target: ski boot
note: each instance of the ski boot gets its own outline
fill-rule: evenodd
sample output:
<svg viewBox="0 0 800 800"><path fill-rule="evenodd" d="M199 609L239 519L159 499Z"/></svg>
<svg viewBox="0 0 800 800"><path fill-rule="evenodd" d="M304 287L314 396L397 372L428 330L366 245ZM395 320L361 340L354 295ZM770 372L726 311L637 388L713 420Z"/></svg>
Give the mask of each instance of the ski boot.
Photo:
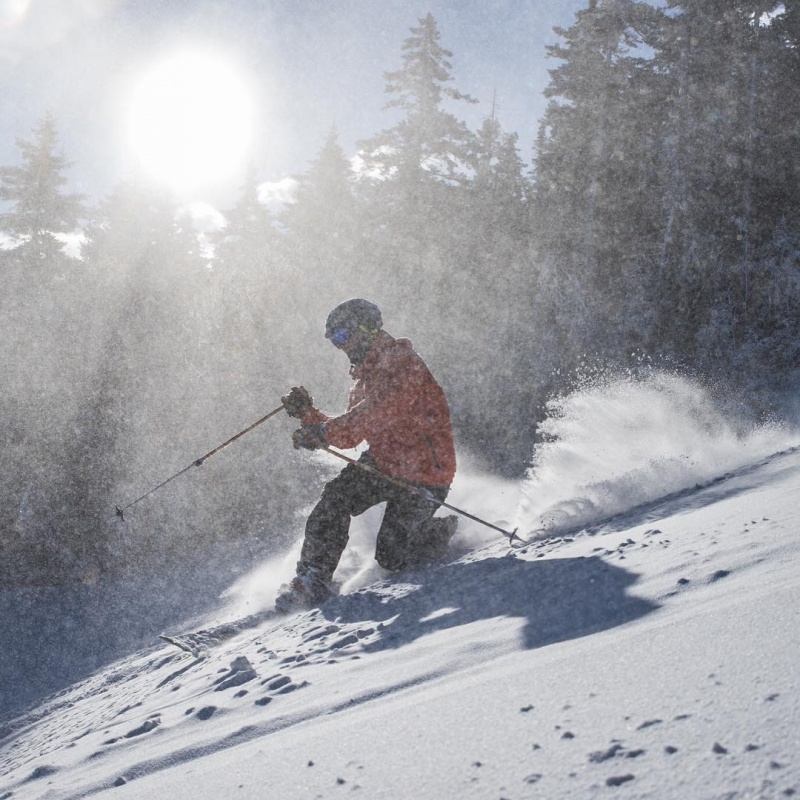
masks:
<svg viewBox="0 0 800 800"><path fill-rule="evenodd" d="M296 575L289 583L281 586L275 601L275 609L281 613L287 613L314 608L320 605L333 594L329 586L313 571L309 571Z"/></svg>
<svg viewBox="0 0 800 800"><path fill-rule="evenodd" d="M448 548L450 540L456 532L458 524L458 518L454 515L443 517L434 517L412 538L409 544L409 557L405 568L414 568L426 566L444 560L447 556Z"/></svg>

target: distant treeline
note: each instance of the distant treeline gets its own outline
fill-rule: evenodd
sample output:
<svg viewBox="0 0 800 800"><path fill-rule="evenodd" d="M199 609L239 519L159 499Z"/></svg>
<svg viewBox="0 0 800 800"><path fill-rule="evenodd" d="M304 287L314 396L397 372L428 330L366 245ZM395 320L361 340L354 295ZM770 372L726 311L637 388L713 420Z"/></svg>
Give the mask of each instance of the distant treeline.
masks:
<svg viewBox="0 0 800 800"><path fill-rule="evenodd" d="M57 121L47 115L30 139L19 139L20 166L0 168L1 230L15 245L0 253L3 387L0 393L0 552L4 584L81 579L187 557L227 543L244 557L286 543L298 534L297 512L318 492L313 462L289 446L290 419L277 420L133 509L125 524L114 518L114 505L135 497L268 411L293 383L304 383L331 412L344 408L347 362L321 338L326 311L345 298L364 295L381 305L389 331L409 336L440 378L451 402L460 450L479 464L510 475L521 475L530 457L543 402L569 387L577 370L603 365L631 370L644 361L664 362L727 382L756 408L766 409L798 376L800 293L800 2L670 1L660 7L631 0L594 1L551 49L550 103L538 131L525 131L531 163L525 163L518 134L505 132L496 114L471 131L458 112L471 98L457 90L434 17L421 18L404 43L397 71L385 74L389 126L345 154L334 128L299 181L295 201L276 217L258 200L259 170L251 167L210 255L171 198L144 184L123 183L96 206L64 190L69 162L58 147ZM80 230L85 237L79 259L65 255L57 235Z"/></svg>

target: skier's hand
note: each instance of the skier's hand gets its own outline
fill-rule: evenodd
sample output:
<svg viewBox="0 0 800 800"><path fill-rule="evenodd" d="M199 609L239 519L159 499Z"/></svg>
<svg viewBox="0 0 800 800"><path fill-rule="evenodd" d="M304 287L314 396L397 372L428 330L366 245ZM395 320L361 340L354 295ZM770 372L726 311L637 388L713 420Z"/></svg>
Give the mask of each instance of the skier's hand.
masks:
<svg viewBox="0 0 800 800"><path fill-rule="evenodd" d="M293 444L295 449L305 449L314 450L326 447L327 443L324 436L324 424L316 425L304 425L293 433L292 438Z"/></svg>
<svg viewBox="0 0 800 800"><path fill-rule="evenodd" d="M313 399L307 390L302 387L293 387L287 395L281 398L284 407L288 414L292 417L300 419L309 411L313 408Z"/></svg>

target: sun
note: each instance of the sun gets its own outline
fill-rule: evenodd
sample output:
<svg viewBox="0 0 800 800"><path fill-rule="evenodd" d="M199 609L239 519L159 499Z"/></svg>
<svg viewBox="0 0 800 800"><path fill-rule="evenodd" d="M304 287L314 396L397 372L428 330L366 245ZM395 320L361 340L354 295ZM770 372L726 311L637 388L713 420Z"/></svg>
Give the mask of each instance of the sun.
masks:
<svg viewBox="0 0 800 800"><path fill-rule="evenodd" d="M230 178L241 168L249 148L253 123L253 104L244 80L224 58L191 52L177 53L153 67L137 84L130 102L128 129L129 141L141 166L150 177L181 193Z"/></svg>

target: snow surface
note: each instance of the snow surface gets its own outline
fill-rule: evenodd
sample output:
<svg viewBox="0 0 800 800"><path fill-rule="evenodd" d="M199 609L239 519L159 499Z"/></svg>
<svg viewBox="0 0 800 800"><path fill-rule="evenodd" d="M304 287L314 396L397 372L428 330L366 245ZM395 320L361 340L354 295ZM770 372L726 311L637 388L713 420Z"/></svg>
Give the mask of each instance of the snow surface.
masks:
<svg viewBox="0 0 800 800"><path fill-rule="evenodd" d="M106 797L121 798L391 798L780 798L800 795L799 540L800 439L786 427L746 428L716 415L703 389L664 375L645 385L625 381L577 394L561 404L550 425L553 441L539 452L534 470L523 485L500 483L463 471L450 500L501 525L517 524L534 539L528 546L512 551L505 540L464 521L456 543L461 555L449 564L391 577L371 565L368 555L375 515L360 519L340 574L344 593L318 609L248 629L198 658L164 644L131 654L8 721L0 732L0 799ZM204 620L208 625L256 610L290 566L294 553L259 567L227 592L222 608Z"/></svg>

